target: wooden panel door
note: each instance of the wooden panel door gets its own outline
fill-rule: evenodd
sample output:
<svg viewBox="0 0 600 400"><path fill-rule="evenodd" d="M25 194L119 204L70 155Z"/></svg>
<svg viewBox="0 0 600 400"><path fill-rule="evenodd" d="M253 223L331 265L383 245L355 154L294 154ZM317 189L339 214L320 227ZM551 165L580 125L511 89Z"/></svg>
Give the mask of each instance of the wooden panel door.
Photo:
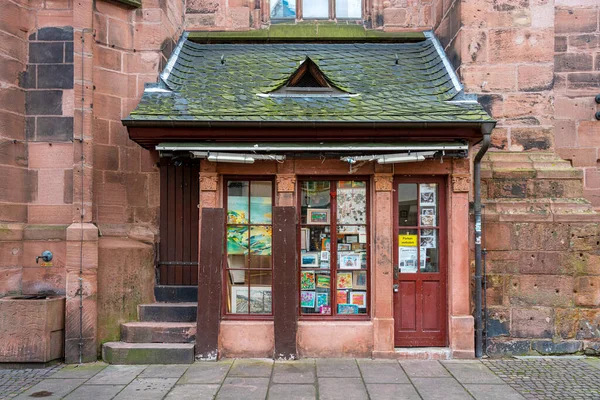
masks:
<svg viewBox="0 0 600 400"><path fill-rule="evenodd" d="M199 200L199 160L163 158L160 165L160 239L158 259L158 284L163 285L198 285L198 260Z"/></svg>
<svg viewBox="0 0 600 400"><path fill-rule="evenodd" d="M446 197L445 182L443 178L407 178L396 178L394 185L394 235L395 239L394 254L394 292L395 346L402 347L447 346L447 335L446 282L447 278L446 213Z"/></svg>

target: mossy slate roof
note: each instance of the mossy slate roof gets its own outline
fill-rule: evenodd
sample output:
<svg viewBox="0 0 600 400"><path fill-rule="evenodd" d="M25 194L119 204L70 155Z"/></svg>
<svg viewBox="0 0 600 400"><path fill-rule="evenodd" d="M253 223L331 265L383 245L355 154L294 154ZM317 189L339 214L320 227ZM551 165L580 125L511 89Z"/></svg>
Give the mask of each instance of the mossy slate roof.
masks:
<svg viewBox="0 0 600 400"><path fill-rule="evenodd" d="M179 51L174 53L159 83L147 86L136 109L123 121L125 125L135 125L139 121L162 123L178 121L192 125L199 122L333 122L414 123L483 122L492 120L477 102L448 103L459 94L431 38L417 42L403 43L229 43L222 44L198 43L182 37ZM307 57L314 61L332 84L343 91L357 96L328 97L322 96L289 97L261 96L282 87Z"/></svg>

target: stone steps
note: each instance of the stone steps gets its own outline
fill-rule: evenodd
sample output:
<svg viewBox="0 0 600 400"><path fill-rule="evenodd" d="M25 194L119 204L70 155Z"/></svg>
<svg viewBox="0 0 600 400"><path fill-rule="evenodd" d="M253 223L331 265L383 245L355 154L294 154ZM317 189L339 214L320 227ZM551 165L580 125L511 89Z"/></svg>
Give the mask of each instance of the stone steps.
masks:
<svg viewBox="0 0 600 400"><path fill-rule="evenodd" d="M194 343L196 334L196 322L130 322L121 324L121 341L129 343Z"/></svg>
<svg viewBox="0 0 600 400"><path fill-rule="evenodd" d="M198 286L193 286L161 285L156 285L154 291L156 302L163 303L173 303L190 302L197 303L198 295Z"/></svg>
<svg viewBox="0 0 600 400"><path fill-rule="evenodd" d="M102 357L104 362L111 364L125 365L138 364L192 364L195 358L194 343L135 343L113 342L106 342L102 348Z"/></svg>
<svg viewBox="0 0 600 400"><path fill-rule="evenodd" d="M138 306L138 312L139 320L143 322L196 322L197 316L197 303L193 302L189 302L187 303L162 303L144 304Z"/></svg>

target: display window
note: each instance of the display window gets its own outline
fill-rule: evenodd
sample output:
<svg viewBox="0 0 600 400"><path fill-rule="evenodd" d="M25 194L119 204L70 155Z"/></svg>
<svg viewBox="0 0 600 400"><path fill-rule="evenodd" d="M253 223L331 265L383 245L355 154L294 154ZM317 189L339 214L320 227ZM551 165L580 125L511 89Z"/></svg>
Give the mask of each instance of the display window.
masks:
<svg viewBox="0 0 600 400"><path fill-rule="evenodd" d="M273 269L272 246L272 226L273 182L268 180L245 180L231 179L225 181L226 235L224 280L226 289L225 304L226 314L267 316L272 315L272 283Z"/></svg>
<svg viewBox="0 0 600 400"><path fill-rule="evenodd" d="M354 318L369 315L369 281L368 180L300 180L299 185L299 200L300 223L299 232L299 298L301 315L309 317L338 318Z"/></svg>

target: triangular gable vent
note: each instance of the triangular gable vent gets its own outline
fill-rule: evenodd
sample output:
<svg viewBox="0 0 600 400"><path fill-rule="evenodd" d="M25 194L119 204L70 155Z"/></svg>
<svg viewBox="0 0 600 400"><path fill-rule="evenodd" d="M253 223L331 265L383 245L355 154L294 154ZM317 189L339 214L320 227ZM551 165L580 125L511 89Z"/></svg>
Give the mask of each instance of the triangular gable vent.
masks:
<svg viewBox="0 0 600 400"><path fill-rule="evenodd" d="M308 57L304 61L290 77L287 83L286 87L300 87L327 88L331 87L323 73L315 63Z"/></svg>
<svg viewBox="0 0 600 400"><path fill-rule="evenodd" d="M317 64L308 57L306 57L299 67L292 73L284 85L268 94L262 96L288 96L297 97L323 95L328 96L350 96L352 95L336 87L326 76L320 69Z"/></svg>

